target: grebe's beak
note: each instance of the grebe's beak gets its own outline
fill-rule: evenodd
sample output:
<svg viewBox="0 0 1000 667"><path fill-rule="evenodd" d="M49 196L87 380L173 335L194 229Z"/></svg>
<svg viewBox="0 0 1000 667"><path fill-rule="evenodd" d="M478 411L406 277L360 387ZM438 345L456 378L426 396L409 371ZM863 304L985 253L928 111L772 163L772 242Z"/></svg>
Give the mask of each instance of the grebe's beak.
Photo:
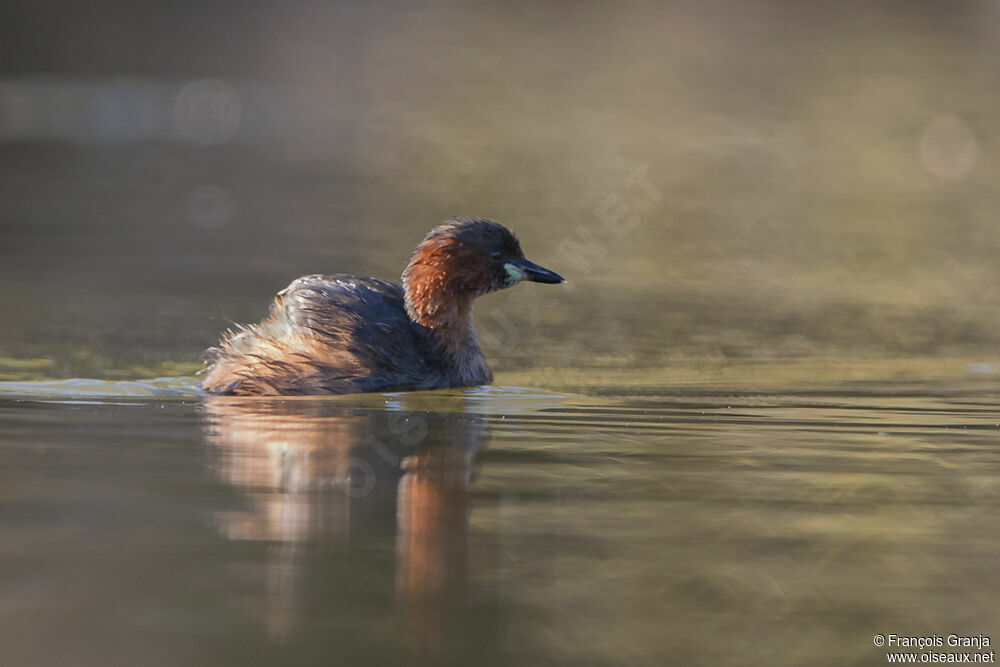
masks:
<svg viewBox="0 0 1000 667"><path fill-rule="evenodd" d="M538 265L524 258L514 261L505 263L504 267L509 274L516 280L525 280L542 283L549 283L553 284L566 282L561 276L554 272Z"/></svg>

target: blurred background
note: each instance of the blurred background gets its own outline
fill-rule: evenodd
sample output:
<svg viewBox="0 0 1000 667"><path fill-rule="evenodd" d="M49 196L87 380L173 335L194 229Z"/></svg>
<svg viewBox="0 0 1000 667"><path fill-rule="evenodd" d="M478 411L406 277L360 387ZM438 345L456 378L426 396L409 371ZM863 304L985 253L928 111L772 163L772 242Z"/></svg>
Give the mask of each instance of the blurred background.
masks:
<svg viewBox="0 0 1000 667"><path fill-rule="evenodd" d="M1000 291L1000 4L994 0L531 2L124 1L18 1L0 11L0 382L0 444L0 664L188 665L359 664L731 665L886 664L874 633L997 635L1000 537ZM183 399L201 354L231 323L259 321L273 295L300 274L346 272L397 280L412 248L436 223L455 215L491 217L515 229L529 258L566 276L567 285L523 285L479 300L476 325L499 387L312 401ZM375 486L367 496L349 492L365 465ZM82 376L95 382L25 382Z"/></svg>
<svg viewBox="0 0 1000 667"><path fill-rule="evenodd" d="M516 230L529 258L567 276L566 287L525 286L481 300L477 325L500 382L615 375L662 381L678 369L803 361L809 371L912 359L972 359L990 371L1000 338L997 122L1000 105L1000 5L989 0L804 3L788 0L620 3L274 2L161 3L137 0L76 4L44 1L7 4L0 27L0 356L0 380L82 376L114 378L188 374L229 323L259 320L273 294L300 274L347 271L396 280L411 249L435 223L455 215L493 217Z"/></svg>

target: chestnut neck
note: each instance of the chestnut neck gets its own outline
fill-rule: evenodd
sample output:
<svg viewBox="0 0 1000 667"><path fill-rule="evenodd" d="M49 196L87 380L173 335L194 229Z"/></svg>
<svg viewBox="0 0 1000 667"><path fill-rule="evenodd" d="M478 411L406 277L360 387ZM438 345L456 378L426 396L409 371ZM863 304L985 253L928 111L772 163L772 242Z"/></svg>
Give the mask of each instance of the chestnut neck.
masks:
<svg viewBox="0 0 1000 667"><path fill-rule="evenodd" d="M456 289L456 282L448 279L448 274L432 264L418 264L411 261L403 275L406 311L412 320L426 329L438 351L448 365L450 373L458 383L465 385L482 384L491 381L492 375L481 349L472 318L472 303L474 296Z"/></svg>

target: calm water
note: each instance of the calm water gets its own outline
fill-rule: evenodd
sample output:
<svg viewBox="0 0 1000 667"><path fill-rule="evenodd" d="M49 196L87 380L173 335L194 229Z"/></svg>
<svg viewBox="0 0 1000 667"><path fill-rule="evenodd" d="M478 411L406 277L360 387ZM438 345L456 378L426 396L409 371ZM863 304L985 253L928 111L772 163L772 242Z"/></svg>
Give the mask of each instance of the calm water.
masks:
<svg viewBox="0 0 1000 667"><path fill-rule="evenodd" d="M751 665L886 664L874 634L1000 636L1000 189L1000 6L994 0L804 3L787 0L595 3L530 2L178 3L136 0L85 4L9 3L0 27L0 431L0 665L435 664ZM207 399L197 394L198 355L232 322L257 321L275 293L300 274L346 272L396 279L415 243L437 222L454 215L491 217L515 229L529 258L568 277L566 286L524 285L477 301L477 327L498 386L466 391L282 401Z"/></svg>
<svg viewBox="0 0 1000 667"><path fill-rule="evenodd" d="M832 391L770 393L691 388L637 395L610 387L602 399L501 386L459 391L293 400L68 397L57 384L35 389L56 399L6 397L0 402L1 616L3 664L145 665L284 664L772 664L884 664L885 658L872 644L874 634L997 633L1000 537L1000 385L975 378L935 388L855 382Z"/></svg>

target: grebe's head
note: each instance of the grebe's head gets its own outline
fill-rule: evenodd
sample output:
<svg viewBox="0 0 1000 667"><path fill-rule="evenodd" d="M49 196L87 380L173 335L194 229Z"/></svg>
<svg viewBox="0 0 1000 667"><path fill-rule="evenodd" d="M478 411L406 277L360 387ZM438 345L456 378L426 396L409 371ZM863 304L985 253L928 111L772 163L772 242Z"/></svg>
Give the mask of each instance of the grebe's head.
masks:
<svg viewBox="0 0 1000 667"><path fill-rule="evenodd" d="M449 220L432 229L412 253L403 275L403 283L406 293L407 308L414 320L429 326L450 310L467 308L472 298L494 291L512 286L523 280L545 283L565 283L561 276L526 259L515 234L498 223L488 220L462 217Z"/></svg>

